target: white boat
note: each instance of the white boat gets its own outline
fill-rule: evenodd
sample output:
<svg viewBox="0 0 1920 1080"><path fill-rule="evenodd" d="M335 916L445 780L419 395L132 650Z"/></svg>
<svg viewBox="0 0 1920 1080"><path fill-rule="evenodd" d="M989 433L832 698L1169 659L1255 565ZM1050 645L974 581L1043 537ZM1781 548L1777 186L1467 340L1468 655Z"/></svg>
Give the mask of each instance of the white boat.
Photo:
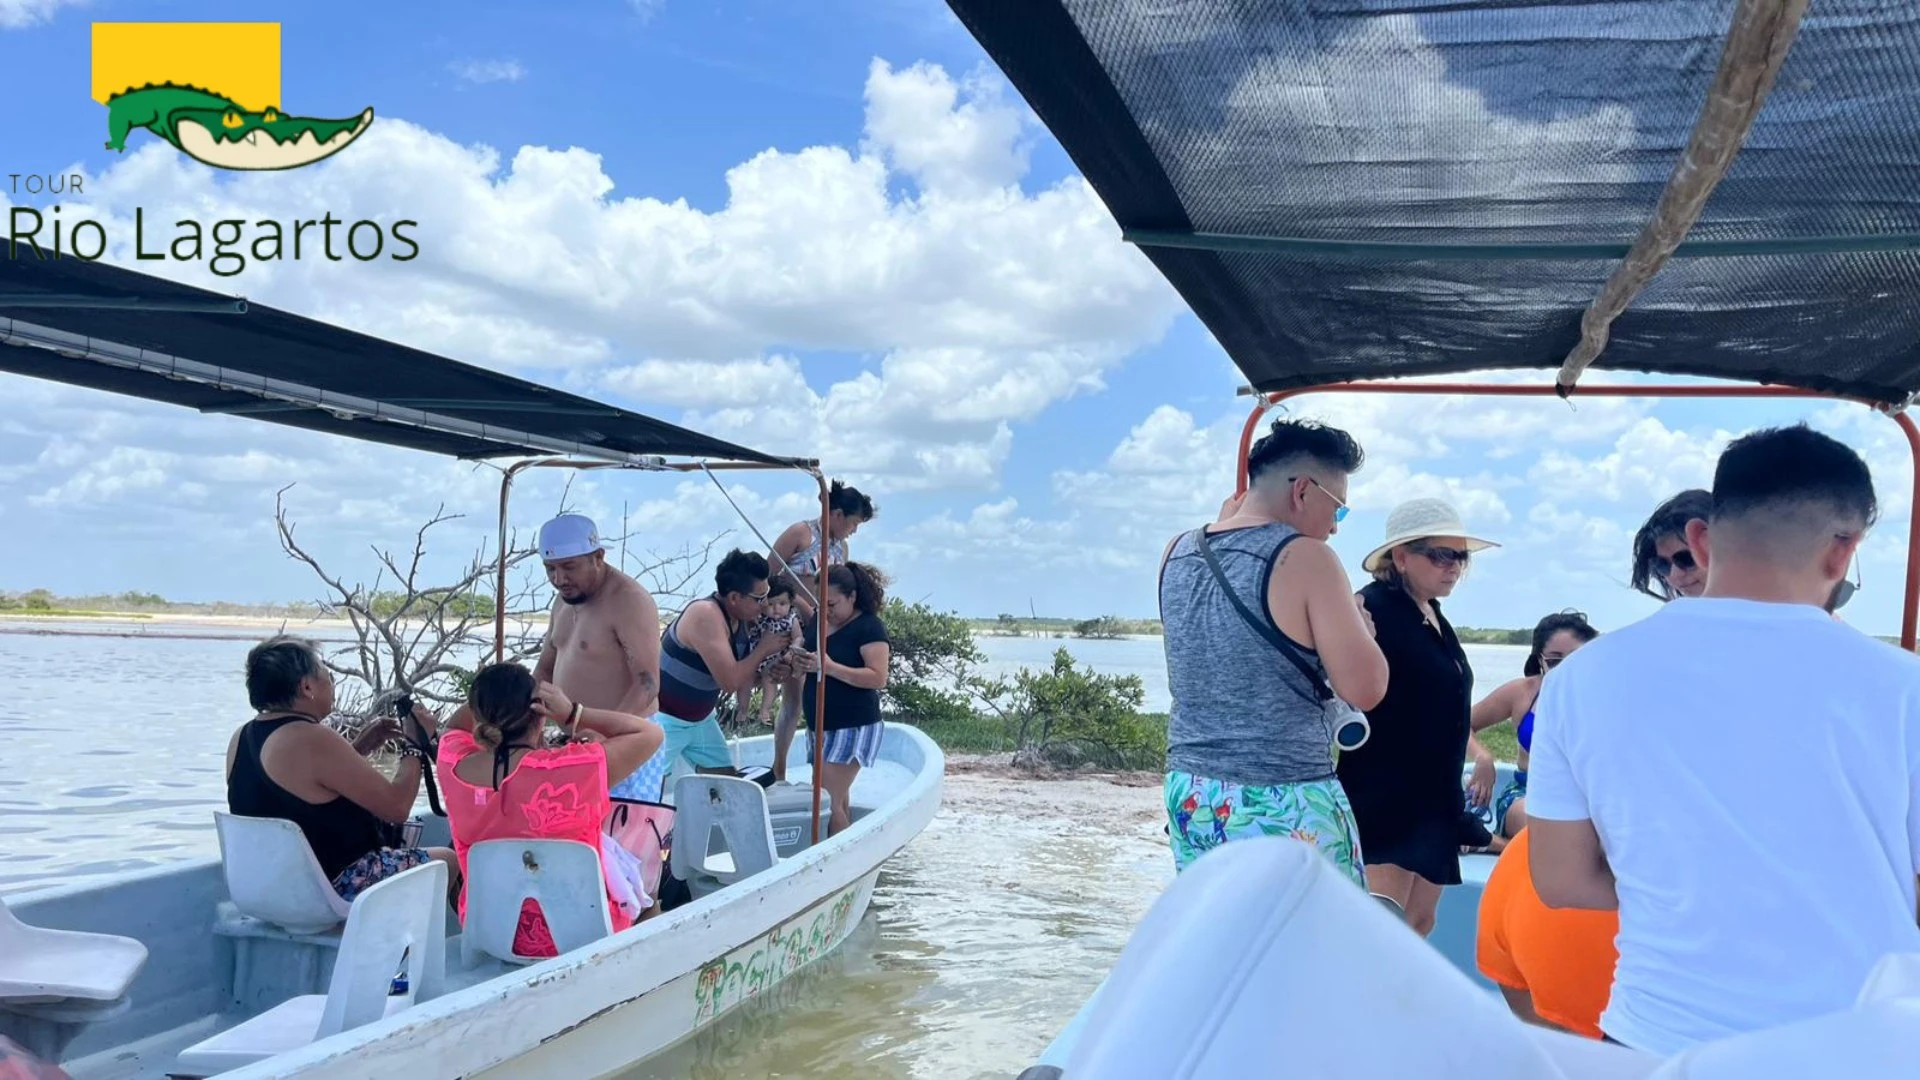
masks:
<svg viewBox="0 0 1920 1080"><path fill-rule="evenodd" d="M368 957L399 939L422 976L394 995L351 978L372 1019L314 1038L336 1014L329 975L354 924L301 841L285 863L253 863L252 880L279 883L312 866L309 899L347 924L314 934L283 928L327 926L309 918L276 925L237 910L221 859L202 860L7 897L0 909L0 1032L83 1080L144 1080L174 1073L181 1050L282 1024L273 1053L238 1066L180 1068L183 1074L352 1080L374 1076L433 1078L594 1077L624 1069L684 1038L839 946L866 913L880 867L924 829L939 805L945 755L913 726L888 725L878 759L852 787L851 827L828 839L805 753L789 755L791 786L761 795L714 793L713 805L765 815L767 836L702 862L729 883L615 935L594 927L561 956L524 966L487 959L468 965L459 923L447 912L443 935L413 895L438 866L419 868L370 888L353 907L387 884L402 919L366 916ZM295 315L96 262L0 260L0 371L468 460L521 458L502 472L501 530L508 531L508 488L518 471L533 466L687 472L734 468L801 470L819 490L825 525L827 485L817 461L768 455L598 402ZM551 873L544 878L606 919L599 882ZM735 742L736 764L771 766L771 736ZM447 845L445 818L428 817L421 843ZM512 865L538 878L542 869L529 848ZM673 859L690 858L695 841L681 835ZM496 615L496 650L504 651L504 611ZM760 822L736 815L734 822L755 833Z"/></svg>
<svg viewBox="0 0 1920 1080"><path fill-rule="evenodd" d="M852 826L801 850L767 870L586 947L521 968L489 960L463 971L457 921L448 920L447 992L381 1019L221 1076L229 1080L361 1080L374 1076L499 1079L603 1076L645 1060L760 995L843 942L866 913L880 867L924 829L939 805L945 756L926 734L911 726L888 724L877 764L861 771L853 789ZM130 989L125 1013L89 1026L73 1042L62 1065L75 1080L164 1080L182 1051L297 993L325 993L329 946L303 946L297 934L241 939L216 930L216 911L228 897L220 860L206 859L5 898L19 920L35 926L133 937L148 948L148 960ZM771 764L770 736L735 742L740 765ZM796 753L789 774L796 785L810 782L809 769Z"/></svg>

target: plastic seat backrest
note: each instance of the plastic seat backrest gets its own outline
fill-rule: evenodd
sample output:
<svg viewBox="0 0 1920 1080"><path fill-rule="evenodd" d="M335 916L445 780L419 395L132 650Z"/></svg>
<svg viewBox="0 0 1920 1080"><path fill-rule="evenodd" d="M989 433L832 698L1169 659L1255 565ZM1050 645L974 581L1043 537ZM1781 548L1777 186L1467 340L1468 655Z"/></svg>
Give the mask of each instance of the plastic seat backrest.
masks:
<svg viewBox="0 0 1920 1080"><path fill-rule="evenodd" d="M1337 870L1316 848L1288 837L1268 837L1229 842L1205 854L1173 880L1134 931L1080 1031L1063 1069L1068 1077L1136 1076L1170 1080L1273 1073L1278 1062L1289 1076L1564 1077L1553 1048L1534 1039L1499 999L1476 987L1390 911ZM1584 1076L1644 1077L1658 1059L1602 1045L1603 1069L1586 1069ZM1203 986L1189 978L1195 969L1209 972Z"/></svg>
<svg viewBox="0 0 1920 1080"><path fill-rule="evenodd" d="M346 923L315 1041L383 1018L394 976L405 953L408 997L421 1001L441 979L431 966L444 960L445 908L449 880L447 864L436 859L379 882L362 892L353 904Z"/></svg>
<svg viewBox="0 0 1920 1080"><path fill-rule="evenodd" d="M468 967L482 954L511 963L533 963L546 958L516 955L513 946L524 900L531 898L537 903L559 952L564 953L611 935L614 928L598 849L577 841L541 839L501 839L479 842L467 850L466 910L461 949Z"/></svg>
<svg viewBox="0 0 1920 1080"><path fill-rule="evenodd" d="M249 817L216 811L215 815L228 893L239 912L297 933L319 933L338 925L349 917L350 905L339 896L326 876L299 826L285 819Z"/></svg>
<svg viewBox="0 0 1920 1080"><path fill-rule="evenodd" d="M671 861L674 876L688 882L695 876L708 877L728 885L775 866L777 851L764 789L751 780L721 775L698 774L680 777L675 786L675 822ZM716 827L721 831L733 863L731 870L712 870L707 867L711 834Z"/></svg>

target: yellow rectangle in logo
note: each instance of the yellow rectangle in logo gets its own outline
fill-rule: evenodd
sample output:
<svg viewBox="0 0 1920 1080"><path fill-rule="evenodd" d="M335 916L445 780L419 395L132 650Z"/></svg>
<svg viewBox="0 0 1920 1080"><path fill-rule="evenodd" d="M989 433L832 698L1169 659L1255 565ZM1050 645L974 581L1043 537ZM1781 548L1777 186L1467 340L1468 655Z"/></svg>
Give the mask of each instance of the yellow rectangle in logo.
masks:
<svg viewBox="0 0 1920 1080"><path fill-rule="evenodd" d="M199 88L223 97L253 112L281 106L280 23L93 23L92 28L92 98L105 105L111 96L152 84L169 83Z"/></svg>

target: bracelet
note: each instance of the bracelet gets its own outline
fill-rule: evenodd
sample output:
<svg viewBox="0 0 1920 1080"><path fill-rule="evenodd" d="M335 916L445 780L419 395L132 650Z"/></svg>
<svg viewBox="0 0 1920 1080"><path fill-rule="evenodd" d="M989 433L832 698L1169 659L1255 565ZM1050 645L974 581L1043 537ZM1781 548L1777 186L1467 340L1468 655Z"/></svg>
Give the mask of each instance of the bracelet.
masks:
<svg viewBox="0 0 1920 1080"><path fill-rule="evenodd" d="M576 701L573 704L567 724L569 728L577 727L584 710L582 703Z"/></svg>
<svg viewBox="0 0 1920 1080"><path fill-rule="evenodd" d="M405 757L414 757L420 759L423 763L429 759L427 753L423 748L413 744L409 743L402 746L399 752L400 756Z"/></svg>

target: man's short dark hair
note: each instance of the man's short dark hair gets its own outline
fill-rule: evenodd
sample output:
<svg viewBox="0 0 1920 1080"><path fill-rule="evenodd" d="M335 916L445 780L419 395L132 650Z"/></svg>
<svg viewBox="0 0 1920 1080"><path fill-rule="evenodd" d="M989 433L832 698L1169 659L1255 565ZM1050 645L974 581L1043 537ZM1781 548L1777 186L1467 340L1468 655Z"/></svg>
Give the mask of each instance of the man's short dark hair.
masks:
<svg viewBox="0 0 1920 1080"><path fill-rule="evenodd" d="M1297 467L1301 461L1310 461L1324 468L1348 475L1358 472L1364 462L1364 452L1356 440L1344 430L1311 420L1280 418L1273 422L1268 433L1250 447L1247 460L1248 480L1252 484L1277 467Z"/></svg>
<svg viewBox="0 0 1920 1080"><path fill-rule="evenodd" d="M721 560L715 572L716 589L723 595L730 593L749 595L755 591L754 586L758 583L769 579L769 565L765 557L757 553L734 549Z"/></svg>
<svg viewBox="0 0 1920 1080"><path fill-rule="evenodd" d="M305 679L322 675L323 663L316 645L309 640L291 635L279 635L257 644L246 656L245 679L250 704L258 711L289 708L299 696L300 683Z"/></svg>
<svg viewBox="0 0 1920 1080"><path fill-rule="evenodd" d="M1713 508L1713 494L1703 489L1688 489L1677 494L1656 508L1632 540L1633 561L1629 583L1631 587L1657 600L1666 600L1668 596L1654 589L1653 565L1658 556L1658 543L1668 537L1679 537L1684 540L1687 523L1693 520L1708 520Z"/></svg>
<svg viewBox="0 0 1920 1080"><path fill-rule="evenodd" d="M1879 509L1869 467L1852 448L1803 424L1763 429L1734 440L1721 455L1714 474L1710 523L1763 519L1768 528L1791 531L1797 523L1805 526L1810 539L1822 539L1811 531L1828 529L1863 530L1875 523Z"/></svg>

